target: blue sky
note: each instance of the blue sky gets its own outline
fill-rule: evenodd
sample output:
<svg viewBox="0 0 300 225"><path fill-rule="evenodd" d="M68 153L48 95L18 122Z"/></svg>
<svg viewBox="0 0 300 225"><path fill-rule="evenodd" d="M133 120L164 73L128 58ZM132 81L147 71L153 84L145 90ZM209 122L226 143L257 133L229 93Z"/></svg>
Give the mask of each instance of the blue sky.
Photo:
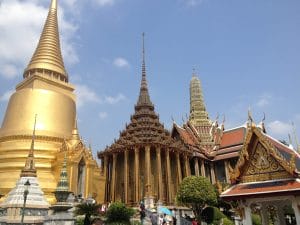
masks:
<svg viewBox="0 0 300 225"><path fill-rule="evenodd" d="M147 75L151 98L155 105L161 121L170 130L172 123L171 116L180 124L189 110L189 83L193 67L201 80L207 109L212 120L217 114L226 115L225 128L232 128L245 123L249 106L257 123L261 120L265 111L267 131L276 138L288 140L288 133L293 133L291 124L293 121L299 138L300 130L300 106L299 102L300 92L300 1L296 0L227 0L108 0L59 0L59 18L64 58L71 82L75 85L78 98L78 115L80 132L87 144L91 144L94 152L102 149L116 138L129 120L138 97L141 73L141 33L145 31ZM1 0L0 12L0 116L2 120L7 104L7 100L17 83L22 80L22 73L34 50L47 14L49 0Z"/></svg>

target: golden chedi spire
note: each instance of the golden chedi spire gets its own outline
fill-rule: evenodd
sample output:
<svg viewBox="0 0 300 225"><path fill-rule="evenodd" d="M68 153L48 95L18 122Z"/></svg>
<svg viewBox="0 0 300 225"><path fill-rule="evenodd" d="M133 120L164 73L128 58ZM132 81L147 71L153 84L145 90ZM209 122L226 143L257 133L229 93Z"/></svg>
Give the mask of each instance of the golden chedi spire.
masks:
<svg viewBox="0 0 300 225"><path fill-rule="evenodd" d="M62 81L68 82L68 76L65 69L63 60L61 52L59 34L58 28L57 11L57 0L52 0L50 6L49 11L38 45L33 55L29 64L25 70L23 76L25 78L30 76L35 73L42 73L58 79Z"/></svg>
<svg viewBox="0 0 300 225"><path fill-rule="evenodd" d="M26 160L25 167L22 169L20 177L37 177L37 176L34 159L34 145L35 139L36 123L37 115L35 115L34 129L33 130L32 138L30 150L28 156Z"/></svg>

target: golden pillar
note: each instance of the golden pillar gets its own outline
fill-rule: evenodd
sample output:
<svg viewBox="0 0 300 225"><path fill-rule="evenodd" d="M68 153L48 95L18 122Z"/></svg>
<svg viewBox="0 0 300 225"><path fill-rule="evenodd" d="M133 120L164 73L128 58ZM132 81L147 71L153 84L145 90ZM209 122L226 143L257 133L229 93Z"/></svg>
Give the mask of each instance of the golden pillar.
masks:
<svg viewBox="0 0 300 225"><path fill-rule="evenodd" d="M109 198L108 197L108 156L106 155L104 156L103 169L103 174L106 179L105 180L105 195L104 199L105 197L104 201L107 202Z"/></svg>
<svg viewBox="0 0 300 225"><path fill-rule="evenodd" d="M180 184L182 180L182 175L181 168L180 157L179 152L176 152L176 156L177 166L178 182Z"/></svg>
<svg viewBox="0 0 300 225"><path fill-rule="evenodd" d="M136 203L138 203L140 199L139 194L139 148L137 147L135 147L135 174L134 172L135 180L135 199Z"/></svg>
<svg viewBox="0 0 300 225"><path fill-rule="evenodd" d="M159 147L157 147L156 150L157 165L158 179L158 199L162 201L164 199L163 190L162 174L161 159L161 148Z"/></svg>
<svg viewBox="0 0 300 225"><path fill-rule="evenodd" d="M199 167L198 158L194 158L195 174L197 176L201 175L199 173Z"/></svg>
<svg viewBox="0 0 300 225"><path fill-rule="evenodd" d="M203 158L201 161L201 176L206 177L205 172L205 166Z"/></svg>
<svg viewBox="0 0 300 225"><path fill-rule="evenodd" d="M167 185L168 201L169 203L172 202L172 196L173 196L171 192L172 192L171 187L172 180L171 177L171 173L170 160L169 149L166 149L166 158L167 174Z"/></svg>
<svg viewBox="0 0 300 225"><path fill-rule="evenodd" d="M126 149L124 153L124 180L124 195L125 193L124 200L125 204L129 203L128 202L128 179L129 174L128 171L129 173L128 166L128 153L129 153L127 149Z"/></svg>
<svg viewBox="0 0 300 225"><path fill-rule="evenodd" d="M226 182L229 183L230 183L230 178L229 167L229 163L231 163L227 160L225 160L224 163L225 170Z"/></svg>
<svg viewBox="0 0 300 225"><path fill-rule="evenodd" d="M115 193L116 177L116 168L117 154L115 153L113 153L112 171L112 177L110 186L111 194L111 201L115 201Z"/></svg>
<svg viewBox="0 0 300 225"><path fill-rule="evenodd" d="M186 177L191 175L190 172L190 168L189 161L187 155L184 155L185 170L185 173Z"/></svg>
<svg viewBox="0 0 300 225"><path fill-rule="evenodd" d="M150 147L148 144L145 148L145 157L146 173L146 196L150 196L152 195L151 186L151 168L150 151Z"/></svg>
<svg viewBox="0 0 300 225"><path fill-rule="evenodd" d="M211 180L212 184L215 184L216 182L216 180L214 168L214 164L212 163L210 163L210 168L211 176Z"/></svg>

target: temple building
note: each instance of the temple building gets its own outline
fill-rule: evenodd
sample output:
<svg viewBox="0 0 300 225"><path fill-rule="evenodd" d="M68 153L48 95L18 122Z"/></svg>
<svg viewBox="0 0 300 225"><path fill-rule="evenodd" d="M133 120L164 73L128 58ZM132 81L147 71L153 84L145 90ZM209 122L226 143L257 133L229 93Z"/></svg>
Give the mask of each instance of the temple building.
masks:
<svg viewBox="0 0 300 225"><path fill-rule="evenodd" d="M188 120L181 126L174 121L171 133L172 138L179 141L193 153L187 156L187 158L190 167L191 175L202 176L208 177L213 184L219 183L225 185L230 183L229 168L234 167L244 143L244 140L246 132L246 126L244 125L236 128L225 130L225 116L220 126L217 118L215 121L210 120L205 104L200 80L199 80L194 71L190 83L190 114Z"/></svg>
<svg viewBox="0 0 300 225"><path fill-rule="evenodd" d="M76 121L76 97L74 94L74 88L69 82L69 77L65 68L61 52L58 28L57 11L57 0L52 0L50 6L49 11L38 45L30 61L23 74L23 80L16 86L16 90L10 98L0 130L0 192L5 195L12 189L17 181L27 155L28 148L32 138L32 125L34 122L35 115L37 115L35 140L35 158L37 174L39 183L49 202L55 201L53 192L58 181L64 153L67 150L67 158L70 190L76 195L80 195L83 197L92 196L98 199L102 199L100 187L101 183L100 169L92 155L90 148L86 147L84 143L79 136Z"/></svg>
<svg viewBox="0 0 300 225"><path fill-rule="evenodd" d="M135 205L145 199L146 207L159 200L165 204L174 204L178 186L183 178L190 175L190 167L186 156L192 155L192 151L179 142L172 138L170 134L159 121L159 118L154 109L154 104L151 102L146 77L144 42L143 42L142 78L138 100L135 106L135 112L130 118L130 123L126 125L125 129L120 132L120 137L110 146L103 151L97 153L102 162L102 171L106 179L105 188L105 201L107 202L119 200L129 205Z"/></svg>
<svg viewBox="0 0 300 225"><path fill-rule="evenodd" d="M263 225L269 225L272 219L272 224L279 225L296 224L300 224L300 178L299 174L300 164L300 157L297 152L266 134L262 129L250 121L247 127L247 132L244 144L235 168L230 172L230 178L232 186L220 195L224 200L233 201L237 204L236 211L242 219L243 225L252 225L251 213L255 213L260 214Z"/></svg>

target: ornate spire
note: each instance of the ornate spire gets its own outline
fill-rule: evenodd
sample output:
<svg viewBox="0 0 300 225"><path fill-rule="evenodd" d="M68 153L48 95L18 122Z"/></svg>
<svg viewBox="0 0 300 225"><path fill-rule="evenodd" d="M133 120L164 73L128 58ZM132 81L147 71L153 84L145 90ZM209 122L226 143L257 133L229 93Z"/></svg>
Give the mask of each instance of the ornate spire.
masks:
<svg viewBox="0 0 300 225"><path fill-rule="evenodd" d="M143 32L142 37L142 78L141 83L140 92L137 104L136 106L138 107L143 106L148 106L153 107L153 105L150 99L149 93L148 90L147 82L146 77L146 73L145 56L145 51L144 38L145 34Z"/></svg>
<svg viewBox="0 0 300 225"><path fill-rule="evenodd" d="M57 186L56 191L64 191L68 192L69 190L69 185L67 171L67 153L65 152L64 160L63 163L62 168L60 174L60 178Z"/></svg>
<svg viewBox="0 0 300 225"><path fill-rule="evenodd" d="M78 129L77 121L77 117L75 117L74 123L74 127L72 131L72 140L80 140Z"/></svg>
<svg viewBox="0 0 300 225"><path fill-rule="evenodd" d="M209 125L209 120L208 113L207 113L204 101L203 94L201 86L201 83L198 77L196 76L195 69L193 69L193 73L192 78L190 82L190 116L189 118L190 122L196 126L205 125Z"/></svg>
<svg viewBox="0 0 300 225"><path fill-rule="evenodd" d="M34 147L35 137L36 123L37 115L35 115L34 127L33 132L32 138L31 145L28 156L26 160L25 167L22 169L20 177L35 177L37 176L36 171L34 159Z"/></svg>
<svg viewBox="0 0 300 225"><path fill-rule="evenodd" d="M63 60L61 52L59 34L58 28L57 11L57 0L52 0L50 6L49 11L38 45L35 51L29 64L25 70L23 76L25 78L30 76L35 73L40 73L45 74L63 81L68 82L68 77L65 69Z"/></svg>

